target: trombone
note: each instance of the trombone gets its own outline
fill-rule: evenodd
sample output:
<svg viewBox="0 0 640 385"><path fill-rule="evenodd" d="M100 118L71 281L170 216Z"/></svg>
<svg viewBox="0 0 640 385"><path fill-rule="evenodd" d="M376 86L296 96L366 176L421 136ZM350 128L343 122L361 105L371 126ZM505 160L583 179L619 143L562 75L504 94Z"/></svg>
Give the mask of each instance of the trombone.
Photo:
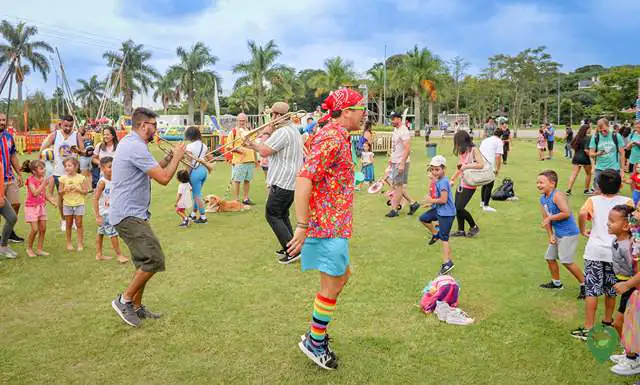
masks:
<svg viewBox="0 0 640 385"><path fill-rule="evenodd" d="M239 137L234 138L233 144L240 143L219 153L215 158L222 158L227 154L235 151L244 146L245 146L246 142L255 140L259 136L269 129L272 131L276 130L290 124L294 117L302 118L307 115L307 112L303 110L293 111L271 120ZM212 156L222 148L227 147L224 145L212 150L205 155L205 158Z"/></svg>
<svg viewBox="0 0 640 385"><path fill-rule="evenodd" d="M205 167L210 174L215 168L215 164L210 162L205 159L208 158L208 154L203 158L197 158L192 154L190 152L186 151L184 155L184 158L179 161L189 169L194 168L194 163L199 163ZM156 142L159 149L167 155L173 155L174 144L171 142L156 135Z"/></svg>

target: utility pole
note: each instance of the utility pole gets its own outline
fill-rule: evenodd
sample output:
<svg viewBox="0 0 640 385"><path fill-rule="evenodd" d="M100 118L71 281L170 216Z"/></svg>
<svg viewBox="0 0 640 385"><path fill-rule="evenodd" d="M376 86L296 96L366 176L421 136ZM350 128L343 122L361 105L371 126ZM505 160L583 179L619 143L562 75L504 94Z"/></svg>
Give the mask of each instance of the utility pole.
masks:
<svg viewBox="0 0 640 385"><path fill-rule="evenodd" d="M387 86L387 62L386 64L387 56L387 46L385 43L384 50L383 75L383 95L382 118L383 126L386 122L386 104L387 100L386 96Z"/></svg>
<svg viewBox="0 0 640 385"><path fill-rule="evenodd" d="M560 124L560 79L558 76L557 81L557 104L558 102L557 111L557 125L559 128Z"/></svg>

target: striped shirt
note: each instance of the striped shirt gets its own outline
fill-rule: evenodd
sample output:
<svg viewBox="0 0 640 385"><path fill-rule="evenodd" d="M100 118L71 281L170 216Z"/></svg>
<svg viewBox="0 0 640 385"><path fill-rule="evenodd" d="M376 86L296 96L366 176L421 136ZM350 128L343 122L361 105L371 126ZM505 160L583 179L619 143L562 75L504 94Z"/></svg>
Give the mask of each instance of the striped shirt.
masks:
<svg viewBox="0 0 640 385"><path fill-rule="evenodd" d="M272 186L277 186L286 190L294 191L297 174L303 164L303 145L302 138L297 128L291 125L287 125L275 131L264 144L276 152L269 157L269 167L267 177L267 185Z"/></svg>
<svg viewBox="0 0 640 385"><path fill-rule="evenodd" d="M15 154L16 150L15 143L13 137L7 130L0 131L0 152L2 160L2 164L4 171L4 182L10 182L14 180L13 172L11 166L11 156Z"/></svg>

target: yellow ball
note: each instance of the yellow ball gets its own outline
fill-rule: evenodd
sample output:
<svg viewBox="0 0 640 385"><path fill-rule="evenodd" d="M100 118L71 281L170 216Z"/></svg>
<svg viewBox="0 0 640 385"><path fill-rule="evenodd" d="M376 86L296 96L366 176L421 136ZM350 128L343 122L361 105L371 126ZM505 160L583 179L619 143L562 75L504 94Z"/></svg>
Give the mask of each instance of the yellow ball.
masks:
<svg viewBox="0 0 640 385"><path fill-rule="evenodd" d="M54 159L54 153L53 149L49 148L42 150L42 158L46 161L53 161Z"/></svg>

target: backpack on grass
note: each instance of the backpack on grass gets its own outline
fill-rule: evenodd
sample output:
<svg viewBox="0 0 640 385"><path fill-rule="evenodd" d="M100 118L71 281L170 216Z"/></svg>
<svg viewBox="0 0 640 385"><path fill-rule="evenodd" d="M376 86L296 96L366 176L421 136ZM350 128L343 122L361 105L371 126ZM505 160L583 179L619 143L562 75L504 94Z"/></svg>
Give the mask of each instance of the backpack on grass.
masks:
<svg viewBox="0 0 640 385"><path fill-rule="evenodd" d="M502 180L502 184L492 193L491 198L496 201L504 201L515 196L514 183L512 179L507 177Z"/></svg>

